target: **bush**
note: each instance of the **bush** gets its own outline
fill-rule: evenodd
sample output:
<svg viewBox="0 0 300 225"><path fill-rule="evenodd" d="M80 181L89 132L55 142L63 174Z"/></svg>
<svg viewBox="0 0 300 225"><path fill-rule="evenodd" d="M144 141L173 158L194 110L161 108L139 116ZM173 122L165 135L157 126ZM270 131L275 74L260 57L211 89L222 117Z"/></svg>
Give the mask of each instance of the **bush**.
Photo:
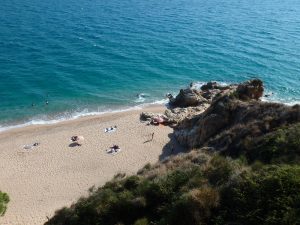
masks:
<svg viewBox="0 0 300 225"><path fill-rule="evenodd" d="M7 194L0 191L0 216L3 216L5 214L7 207L8 201L9 203L9 196Z"/></svg>
<svg viewBox="0 0 300 225"><path fill-rule="evenodd" d="M219 195L217 190L209 187L201 187L203 188L193 189L188 193L184 195L176 202L175 202L174 206L171 210L167 224L177 225L181 225L183 224L188 225L192 225L207 224L209 221L213 210L218 206L219 202Z"/></svg>
<svg viewBox="0 0 300 225"><path fill-rule="evenodd" d="M247 150L246 155L249 161L252 162L256 160L260 160L267 163L283 163L300 162L300 123L294 125L286 127L282 127L273 132L267 134L261 138L254 140L250 145Z"/></svg>
<svg viewBox="0 0 300 225"><path fill-rule="evenodd" d="M134 225L148 225L149 223L147 218L141 218L143 219L139 219L135 221Z"/></svg>
<svg viewBox="0 0 300 225"><path fill-rule="evenodd" d="M300 224L300 166L291 166L286 165L282 166L268 166L255 172L247 171L221 191L221 196L220 207L214 218L215 224L237 224L254 225L258 224L267 225Z"/></svg>
<svg viewBox="0 0 300 225"><path fill-rule="evenodd" d="M226 183L229 179L232 173L233 169L229 161L225 158L221 156L217 155L211 159L210 165L207 170L206 173L206 175L210 183L215 186L221 185Z"/></svg>

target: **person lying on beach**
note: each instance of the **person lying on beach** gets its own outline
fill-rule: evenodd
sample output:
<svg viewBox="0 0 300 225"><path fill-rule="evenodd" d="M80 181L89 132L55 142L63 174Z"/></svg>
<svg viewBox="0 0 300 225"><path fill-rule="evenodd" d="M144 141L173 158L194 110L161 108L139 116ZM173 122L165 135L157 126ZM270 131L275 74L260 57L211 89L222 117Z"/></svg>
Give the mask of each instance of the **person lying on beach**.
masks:
<svg viewBox="0 0 300 225"><path fill-rule="evenodd" d="M117 145L113 145L111 148L115 150L119 149L121 148Z"/></svg>
<svg viewBox="0 0 300 225"><path fill-rule="evenodd" d="M29 145L24 145L23 148L28 150L38 146L41 144L37 142Z"/></svg>
<svg viewBox="0 0 300 225"><path fill-rule="evenodd" d="M114 145L105 151L109 154L110 154L114 155L120 152L121 150L121 149L118 145Z"/></svg>
<svg viewBox="0 0 300 225"><path fill-rule="evenodd" d="M121 149L120 148L118 145L114 145L111 147L109 148L113 151L111 152L116 152Z"/></svg>
<svg viewBox="0 0 300 225"><path fill-rule="evenodd" d="M162 124L165 122L164 118L160 117L154 117L151 121L150 123L153 125L159 126L157 125Z"/></svg>
<svg viewBox="0 0 300 225"><path fill-rule="evenodd" d="M81 146L82 145L84 141L84 137L82 136L72 136L71 139L72 142L79 146Z"/></svg>
<svg viewBox="0 0 300 225"><path fill-rule="evenodd" d="M117 126L112 127L112 126L109 128L105 128L105 133L110 132L112 132L116 130L117 128Z"/></svg>

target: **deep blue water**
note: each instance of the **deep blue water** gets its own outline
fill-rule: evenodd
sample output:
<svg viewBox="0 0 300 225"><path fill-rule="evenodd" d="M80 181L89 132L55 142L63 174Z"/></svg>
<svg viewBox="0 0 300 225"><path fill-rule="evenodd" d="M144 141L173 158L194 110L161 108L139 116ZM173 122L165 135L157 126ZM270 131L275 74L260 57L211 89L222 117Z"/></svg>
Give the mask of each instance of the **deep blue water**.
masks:
<svg viewBox="0 0 300 225"><path fill-rule="evenodd" d="M23 123L33 120L47 120L71 116L85 112L113 110L141 104L141 100L136 97L136 93L147 93L144 103L161 100L167 92L174 92L194 81L205 81L214 80L226 82L236 82L255 77L263 78L268 92L275 92L270 99L292 104L300 101L300 0L154 0L53 0L49 1L39 0L1 0L0 11L0 126ZM49 105L44 104L49 100Z"/></svg>

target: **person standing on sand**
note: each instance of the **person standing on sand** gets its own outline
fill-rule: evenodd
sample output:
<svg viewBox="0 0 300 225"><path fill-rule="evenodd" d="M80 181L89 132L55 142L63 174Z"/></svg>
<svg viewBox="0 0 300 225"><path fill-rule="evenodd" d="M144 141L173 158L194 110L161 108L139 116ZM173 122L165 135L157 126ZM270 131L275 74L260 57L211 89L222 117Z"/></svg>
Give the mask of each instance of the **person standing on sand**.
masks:
<svg viewBox="0 0 300 225"><path fill-rule="evenodd" d="M153 140L154 136L154 132L150 135L153 136L151 138L151 142Z"/></svg>

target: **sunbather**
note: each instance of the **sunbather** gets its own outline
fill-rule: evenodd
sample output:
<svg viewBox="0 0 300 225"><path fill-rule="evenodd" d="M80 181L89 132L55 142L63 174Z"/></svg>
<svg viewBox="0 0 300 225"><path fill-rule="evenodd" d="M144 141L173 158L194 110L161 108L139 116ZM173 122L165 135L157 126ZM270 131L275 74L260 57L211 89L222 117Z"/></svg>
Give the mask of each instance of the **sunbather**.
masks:
<svg viewBox="0 0 300 225"><path fill-rule="evenodd" d="M79 146L81 146L82 145L84 141L84 137L82 136L72 136L71 139L72 142Z"/></svg>

